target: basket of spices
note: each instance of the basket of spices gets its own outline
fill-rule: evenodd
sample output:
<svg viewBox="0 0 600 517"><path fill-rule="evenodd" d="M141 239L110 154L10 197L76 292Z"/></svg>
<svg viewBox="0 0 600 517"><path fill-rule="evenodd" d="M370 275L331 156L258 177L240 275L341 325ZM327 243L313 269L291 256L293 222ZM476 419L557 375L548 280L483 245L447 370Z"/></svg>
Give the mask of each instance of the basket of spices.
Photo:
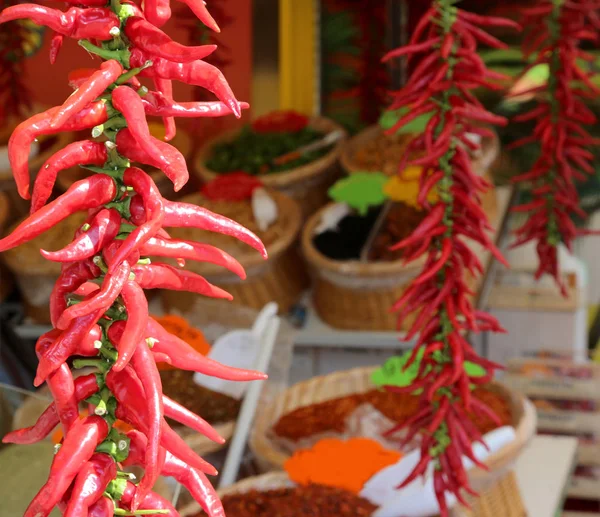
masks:
<svg viewBox="0 0 600 517"><path fill-rule="evenodd" d="M329 192L335 202L323 207L308 220L302 231L301 246L313 277L312 303L319 317L327 324L335 328L347 330L397 331L396 315L389 310L401 296L406 286L421 270L423 262L415 261L406 266L403 250L394 250L393 246L411 235L426 215L420 204L419 189L420 167L408 167L402 174L389 177L380 172L355 173L335 183ZM483 208L492 222L497 219L496 193L491 189L483 198ZM431 191L426 201L436 202L437 194ZM404 329L412 323L409 319L404 322Z"/></svg>
<svg viewBox="0 0 600 517"><path fill-rule="evenodd" d="M9 270L13 273L22 296L26 314L37 323L50 324L49 303L49 298L55 282L61 271L61 263L45 260L40 253L40 250L55 251L67 245L71 242L73 234L84 224L86 216L84 213L77 213L70 216L38 237L22 245L7 251L3 254L3 259ZM21 221L18 221L6 233L11 233Z"/></svg>
<svg viewBox="0 0 600 517"><path fill-rule="evenodd" d="M9 199L11 204L11 217L17 217L27 214L29 210L29 203L21 198L18 194L16 189L8 156L8 142L11 135L21 121L19 120L7 120L0 130L0 191L5 192ZM29 155L29 170L35 175L40 168L48 158L71 142L75 140L75 134L68 132L61 132L54 135L40 135L31 145ZM35 106L33 112L38 113L43 111L43 107Z"/></svg>
<svg viewBox="0 0 600 517"><path fill-rule="evenodd" d="M241 170L258 177L265 186L281 191L297 201L301 205L303 217L307 217L327 202L327 190L339 174L338 160L345 136L343 129L331 120L321 117L309 118L293 112L276 112L259 118L250 125L236 131L225 133L207 143L200 151L196 159L196 171L204 182L210 181L221 175Z"/></svg>
<svg viewBox="0 0 600 517"><path fill-rule="evenodd" d="M247 278L243 283L235 274L209 263L188 263L188 269L204 276L207 280L233 294L233 303L256 309L260 308L272 301L277 303L281 312L285 313L295 304L308 284L308 277L302 266L295 243L299 234L302 221L300 208L297 202L280 192L266 188L255 178L245 173L238 173L217 178L204 186L201 192L185 197L182 201L198 205L239 222L256 234L265 245L269 256L268 260L264 260L252 250L231 237L188 228L174 229L170 232L172 238L204 242L216 246L236 258L246 271ZM197 296L185 293L165 292L163 298L165 309L169 312L176 310L182 313L189 313Z"/></svg>
<svg viewBox="0 0 600 517"><path fill-rule="evenodd" d="M347 174L369 171L382 172L387 176L392 176L398 174L398 165L406 153L409 145L415 134L422 134L429 120L430 115L418 117L395 133L389 133L399 118L405 114L405 109L396 111L387 111L381 118L378 124L368 127L347 141L343 146L340 157L340 162L343 169ZM470 151L474 162L475 170L486 175L500 156L500 141L497 134L493 131L493 136L483 137L474 134L469 137L481 147L475 151Z"/></svg>
<svg viewBox="0 0 600 517"><path fill-rule="evenodd" d="M262 470L281 470L298 451L310 449L323 439L365 437L376 440L390 450L397 450L404 436L388 437L386 431L406 421L419 411L418 397L407 393L390 393L379 389L382 373L389 367L388 363L382 368L360 368L319 377L297 384L282 393L268 406L262 407L256 418L249 444ZM490 472L472 468L469 473L473 486L493 499L486 501L486 506L494 509L503 508L496 499L501 496L502 490L509 488L515 492L515 505L521 501L512 469L515 460L535 433L536 424L535 411L531 403L518 394L497 383L491 383L475 390L472 394L495 412L502 424L501 428L488 418L470 417L475 426L487 437L512 427L511 439L489 455L485 460ZM400 372L408 356L389 360L398 362L395 369ZM417 448L412 442L399 452L408 455ZM524 513L474 513L474 515L523 515ZM416 375L418 364L408 369L407 375Z"/></svg>
<svg viewBox="0 0 600 517"><path fill-rule="evenodd" d="M161 194L168 199L172 199L178 194L173 191L173 184L163 172L149 166L139 165L139 167L148 172L158 188ZM61 171L57 178L57 185L63 191L67 190L74 182L82 179L92 173L81 167L76 167L65 171ZM190 135L184 130L178 128L176 136L169 142L174 146L187 158L192 154L192 140ZM165 132L164 124L150 122L148 125L152 136L164 142Z"/></svg>
<svg viewBox="0 0 600 517"><path fill-rule="evenodd" d="M376 509L375 505L348 490L318 484L300 485L294 484L284 472L266 474L245 479L219 492L226 517L275 517L284 515L291 517L370 517ZM179 511L182 517L201 517L205 515L195 502Z"/></svg>

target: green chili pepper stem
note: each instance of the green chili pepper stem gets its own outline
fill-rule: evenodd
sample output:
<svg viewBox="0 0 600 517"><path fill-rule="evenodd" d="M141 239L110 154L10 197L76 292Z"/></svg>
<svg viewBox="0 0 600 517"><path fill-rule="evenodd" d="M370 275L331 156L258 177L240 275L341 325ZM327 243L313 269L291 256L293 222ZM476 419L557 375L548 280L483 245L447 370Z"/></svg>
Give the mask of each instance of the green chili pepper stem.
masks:
<svg viewBox="0 0 600 517"><path fill-rule="evenodd" d="M111 50L102 48L97 46L93 44L87 40L79 40L78 44L89 52L99 56L104 59L109 60L113 59L118 61L125 67L123 68L129 69L130 65L129 61L130 59L130 53L127 49L119 50Z"/></svg>
<svg viewBox="0 0 600 517"><path fill-rule="evenodd" d="M95 367L103 373L105 373L108 371L109 367L106 362L101 359L75 359L73 362L73 366L75 369L79 369L87 367Z"/></svg>
<svg viewBox="0 0 600 517"><path fill-rule="evenodd" d="M135 76L148 67L152 66L153 62L151 60L147 60L142 67L134 68L123 74L116 80L115 84L120 85L126 83L130 79Z"/></svg>
<svg viewBox="0 0 600 517"><path fill-rule="evenodd" d="M108 454L112 456L114 456L117 452L117 446L114 442L110 441L106 441L99 444L96 448L96 452Z"/></svg>
<svg viewBox="0 0 600 517"><path fill-rule="evenodd" d="M97 255L95 256L94 256L92 260L93 262L102 272L106 274L108 272L108 268L101 256Z"/></svg>
<svg viewBox="0 0 600 517"><path fill-rule="evenodd" d="M118 357L118 353L116 350L107 348L106 346L102 346L102 348L100 348L100 352L105 358L109 360L113 363L117 361Z"/></svg>
<svg viewBox="0 0 600 517"><path fill-rule="evenodd" d="M103 134L106 130L113 129L121 129L127 127L127 123L125 119L121 116L114 116L110 118L104 123L94 127L92 130L92 137L97 138Z"/></svg>

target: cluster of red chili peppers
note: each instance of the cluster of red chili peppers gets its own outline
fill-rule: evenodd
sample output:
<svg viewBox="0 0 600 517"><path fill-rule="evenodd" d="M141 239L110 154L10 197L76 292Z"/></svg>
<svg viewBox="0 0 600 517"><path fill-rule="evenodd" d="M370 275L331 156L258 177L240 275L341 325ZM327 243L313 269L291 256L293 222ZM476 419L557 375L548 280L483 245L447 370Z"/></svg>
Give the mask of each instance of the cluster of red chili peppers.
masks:
<svg viewBox="0 0 600 517"><path fill-rule="evenodd" d="M239 113L245 105L236 100L220 70L200 60L214 50L214 46L186 47L174 42L158 28L170 18L169 0L144 0L142 9L130 1L79 0L65 12L32 4L13 5L0 13L0 22L27 17L54 30L58 34L79 39L80 46L105 59L98 69L79 71L69 78L76 91L62 104L20 123L9 140L9 157L20 196L32 199L31 215L0 243L0 252L35 238L74 212L87 211L87 219L68 246L58 251L41 251L47 259L62 263L62 271L50 297L50 312L54 329L42 336L35 345L39 363L35 384L47 383L55 400L32 427L8 434L3 442L27 444L43 440L60 422L65 438L57 448L48 480L26 510L25 517L45 517L58 505L64 514L72 517L150 514L179 515L170 503L151 491L160 473L174 477L189 490L210 516L221 517L224 509L205 475L215 475L215 469L196 454L166 423L166 416L222 444L223 440L204 420L163 395L157 362L226 379L241 381L265 378L263 374L226 367L201 355L149 317L144 289L185 290L216 298L231 299L230 295L196 274L183 269L186 260L216 263L244 278L244 270L234 258L211 245L172 239L164 228L193 227L233 236L266 255L265 248L256 236L237 223L198 206L165 200L148 174L131 164L134 160L163 170L178 191L189 180L185 159L174 147L150 136L146 116L164 117L170 139L175 133L174 117L212 117ZM28 158L31 143L41 135L90 129L93 138L69 145L49 158L37 174L31 197ZM171 80L204 86L223 102L176 103L171 96ZM72 185L63 195L48 203L58 173L77 164L91 170L95 174ZM183 0L201 20L212 29L217 29L202 0ZM144 476L137 485L123 467L133 465L143 466ZM94 367L94 373L74 377L68 363L75 368ZM137 75L154 79L155 92L140 85ZM123 435L114 424L121 420L135 429ZM79 403L87 403L87 416L80 415ZM175 259L177 267L159 260L168 257Z"/></svg>
<svg viewBox="0 0 600 517"><path fill-rule="evenodd" d="M391 51L383 60L406 56L409 60L419 57L405 86L394 93L393 110L408 106L411 110L391 129L392 133L416 118L425 115L431 116L424 131L411 141L399 170L404 170L408 162L423 167L418 201L429 213L410 237L395 245L395 249L403 249L406 262L425 260L422 272L416 277L393 308L399 312L399 322L413 318L406 339L418 338L408 367L422 350L423 357L416 380L407 388L387 387L390 391L420 392L421 410L405 424L389 431L389 435L407 429L406 443L420 435L421 460L401 486L406 486L418 477L433 472L434 486L442 516L448 516L447 494L453 494L460 503L467 504L463 492L473 494L463 463L464 456L480 466L472 451L472 443L483 439L467 416L471 411L499 421L490 409L471 395L472 386L488 383L499 366L477 355L467 340L467 332L502 331L495 318L475 308L472 303L474 293L468 281L484 273L484 266L468 242L475 242L487 249L501 262L506 262L488 235L491 226L481 205L481 195L491 186L472 166L470 153L481 148L472 135L488 138L494 135L485 125L505 124L506 120L487 112L471 92L476 88L498 89L497 81L505 78L487 69L476 51L479 43L500 49L506 46L480 28L487 26L519 28L517 24L506 19L476 15L457 8L455 0L435 0L417 25L408 46ZM487 370L483 377L470 376L464 369L466 360ZM428 194L433 190L437 192L439 200L434 206L427 202Z"/></svg>
<svg viewBox="0 0 600 517"><path fill-rule="evenodd" d="M593 164L594 156L588 148L598 143L585 128L596 123L596 115L585 105L585 100L598 97L600 90L590 79L590 73L581 67L582 62L589 66L596 61L596 57L580 49L582 42L597 42L600 23L598 12L600 4L597 0L540 0L537 5L522 10L524 16L523 25L529 29L523 45L526 57L536 56L530 66L545 65L550 69L547 84L529 90L539 101L538 105L530 111L514 118L516 122L537 121L532 135L516 142L515 146L540 142L540 155L531 170L514 179L532 184L533 200L516 208L517 211L531 213L528 219L516 232L517 239L513 246L536 241L539 260L536 279L547 273L553 277L566 296L566 288L560 275L557 246L562 242L571 252L575 238L587 232L576 227L572 219L573 214L585 218L586 214L580 207L575 181L584 180L595 171Z"/></svg>

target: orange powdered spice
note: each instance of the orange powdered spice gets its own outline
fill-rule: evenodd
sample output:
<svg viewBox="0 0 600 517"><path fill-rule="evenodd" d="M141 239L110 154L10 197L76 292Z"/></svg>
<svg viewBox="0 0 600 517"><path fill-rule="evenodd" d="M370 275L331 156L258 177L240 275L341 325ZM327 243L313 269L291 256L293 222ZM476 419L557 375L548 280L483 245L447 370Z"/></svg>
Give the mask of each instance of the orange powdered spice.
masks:
<svg viewBox="0 0 600 517"><path fill-rule="evenodd" d="M402 456L399 452L385 449L377 441L365 438L353 438L348 440L330 439L322 439L310 449L298 451L286 462L284 466L291 480L300 485L319 484L344 489L356 494L360 492L367 481L375 474L384 468L397 463Z"/></svg>

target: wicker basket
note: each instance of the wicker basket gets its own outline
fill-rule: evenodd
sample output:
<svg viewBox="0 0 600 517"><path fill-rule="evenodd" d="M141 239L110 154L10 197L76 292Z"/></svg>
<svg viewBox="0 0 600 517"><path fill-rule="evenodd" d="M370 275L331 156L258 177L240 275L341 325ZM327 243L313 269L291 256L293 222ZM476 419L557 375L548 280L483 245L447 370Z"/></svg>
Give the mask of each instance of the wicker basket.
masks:
<svg viewBox="0 0 600 517"><path fill-rule="evenodd" d="M16 120L4 124L0 131L0 154L2 157L0 160L0 190L6 192L11 204L11 211L10 215L13 220L29 212L29 202L24 200L18 195L12 172L8 163L8 159L7 155L8 151L7 144L10 136L16 127L22 121ZM36 144L38 151L29 161L29 168L35 175L40 168L50 156L70 143L75 139L75 133L69 132L63 132L53 135L40 136ZM41 112L46 108L39 106L35 106L32 113L37 113ZM36 149L33 145L31 149Z"/></svg>
<svg viewBox="0 0 600 517"><path fill-rule="evenodd" d="M67 245L72 239L73 234L85 221L85 214L79 213L70 216L65 220L47 232L33 240L18 247L6 251L2 256L5 263L15 276L22 295L27 315L40 324L50 324L49 303L50 294L61 269L60 263L49 261L43 258L39 252L40 249L57 250ZM16 222L10 231L18 224Z"/></svg>
<svg viewBox="0 0 600 517"><path fill-rule="evenodd" d="M261 181L267 186L278 190L288 195L300 203L304 219L328 202L328 189L335 181L339 175L338 159L345 139L338 141L330 152L316 161L292 170L260 176ZM216 178L219 174L207 168L205 164L212 151L213 147L217 144L232 140L237 136L239 130L227 132L208 142L205 146L201 148L196 157L195 168L203 182L208 182ZM336 130L342 130L341 126L326 118L316 117L311 120L310 127L327 133Z"/></svg>
<svg viewBox="0 0 600 517"><path fill-rule="evenodd" d="M365 167L361 166L357 163L357 153L365 146L383 134L383 130L378 124L367 128L353 137L344 144L340 157L340 162L343 170L348 174L365 171ZM481 155L474 160L474 169L481 173L486 173L499 158L500 150L500 139L494 131L494 137L483 137ZM389 168L384 167L383 172L388 175L396 174L397 170L395 165ZM397 139L402 144L408 144L411 136L403 135ZM390 143L396 140L394 137L390 137ZM400 148L400 155L402 148Z"/></svg>
<svg viewBox="0 0 600 517"><path fill-rule="evenodd" d="M282 313L287 312L297 301L308 285L308 277L295 244L302 222L299 204L292 199L276 191L270 191L278 206L279 218L265 233L259 231L252 215L249 204L227 203L223 202L211 203L199 194L183 198L183 201L202 205L216 212L230 217L256 233L263 239L270 258L265 262L256 251L230 237L198 230L174 230L170 232L173 237L213 244L234 256L246 270L247 279L243 281L233 274L214 265L203 263L187 262L187 268L206 277L209 281L231 293L234 298L233 303L260 310L267 302L276 301ZM177 310L186 314L191 311L198 296L192 293L164 291L161 294L166 311ZM227 310L228 302L223 302L223 310Z"/></svg>
<svg viewBox="0 0 600 517"><path fill-rule="evenodd" d="M513 472L509 472L486 490L482 492L476 501L472 501L472 511L456 506L451 512L451 517L526 517L527 513L524 507L515 476ZM232 494L242 494L252 490L267 491L282 488L294 487L294 484L284 472L272 472L265 474L245 479L229 487L218 491L220 497ZM181 517L192 517L201 512L200 506L194 501L180 510Z"/></svg>
<svg viewBox="0 0 600 517"><path fill-rule="evenodd" d="M332 327L345 330L390 331L397 331L397 316L389 310L400 297L408 284L420 271L426 258L404 265L402 260L370 262L361 262L357 260L341 261L330 259L317 250L313 243L313 237L324 213L334 205L330 204L322 208L309 219L303 228L301 241L302 251L314 278L312 292L313 306L322 320ZM492 223L498 217L496 193L492 188L482 196L483 209ZM407 329L411 322L411 318L404 320L403 329ZM481 159L487 163L493 158L492 154Z"/></svg>
<svg viewBox="0 0 600 517"><path fill-rule="evenodd" d="M142 168L148 171L150 176L157 186L162 195L168 199L173 199L177 197L177 193L174 192L172 183L162 171L144 166ZM76 167L65 171L60 172L57 178L57 184L61 191L66 191L74 182L84 178L92 173L80 167ZM183 130L178 129L176 136L169 143L175 147L187 158L191 155L192 145L192 140L190 134Z"/></svg>

